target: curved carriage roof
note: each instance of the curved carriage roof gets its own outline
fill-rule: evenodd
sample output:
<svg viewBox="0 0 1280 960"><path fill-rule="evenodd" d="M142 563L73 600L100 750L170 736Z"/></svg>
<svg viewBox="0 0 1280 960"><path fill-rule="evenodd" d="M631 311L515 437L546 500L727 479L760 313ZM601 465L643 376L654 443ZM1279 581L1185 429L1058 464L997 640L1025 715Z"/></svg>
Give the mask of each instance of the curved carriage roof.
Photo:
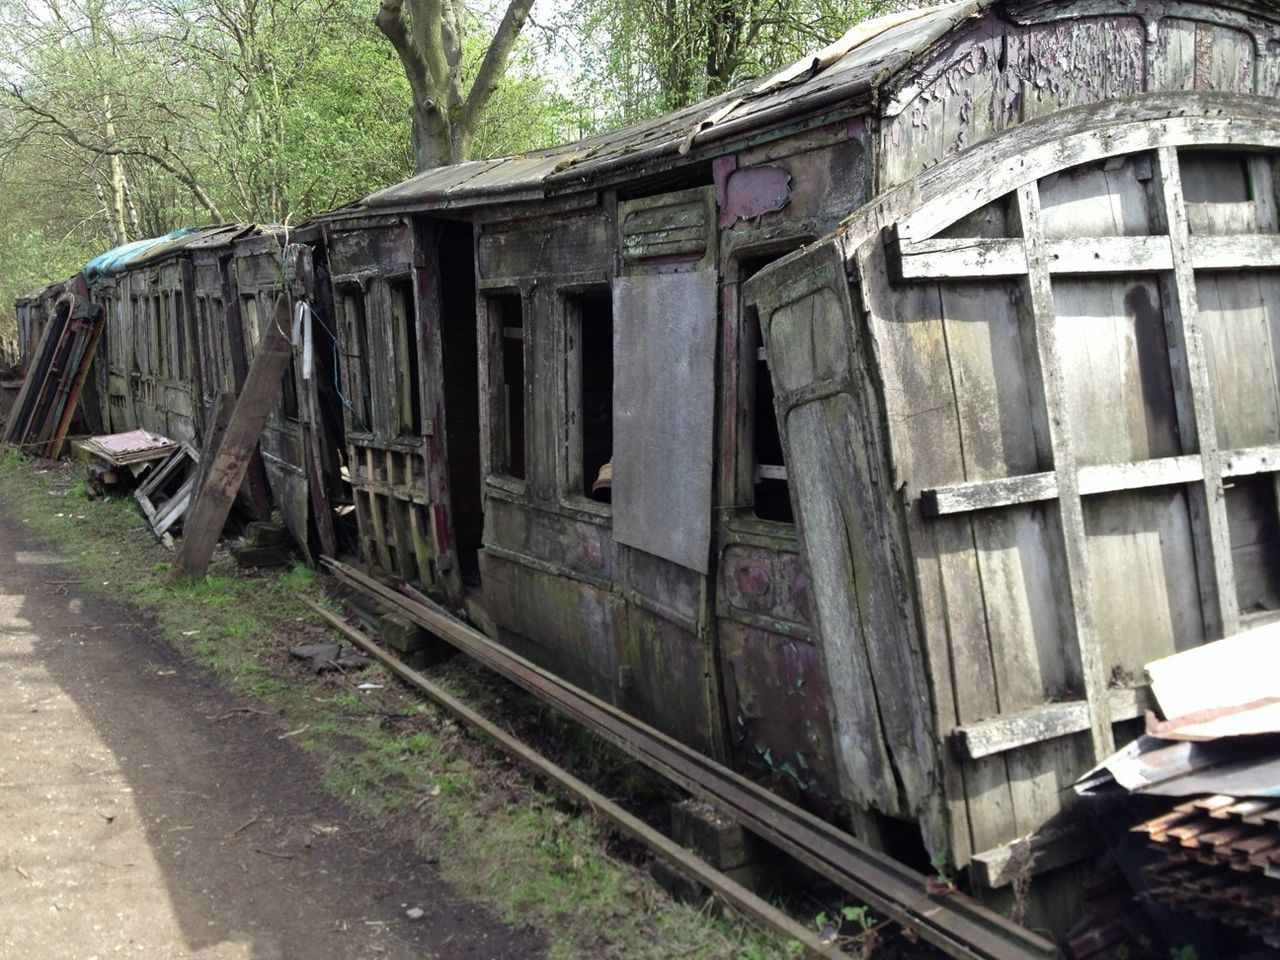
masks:
<svg viewBox="0 0 1280 960"><path fill-rule="evenodd" d="M203 227L188 227L180 228L162 236L129 242L102 253L86 263L81 271L87 283L91 285L104 279L116 276L128 269L158 260L181 251L219 245L229 243L242 233L254 227L244 225L234 224Z"/></svg>
<svg viewBox="0 0 1280 960"><path fill-rule="evenodd" d="M892 14L856 25L837 42L770 76L682 110L571 144L513 157L474 161L433 169L370 195L355 207L377 208L407 205L457 207L487 202L543 198L548 192L567 192L608 172L645 160L686 153L696 144L774 123L782 115L794 117L811 109L864 94L899 71L966 20L992 5L993 0L964 0L950 4Z"/></svg>

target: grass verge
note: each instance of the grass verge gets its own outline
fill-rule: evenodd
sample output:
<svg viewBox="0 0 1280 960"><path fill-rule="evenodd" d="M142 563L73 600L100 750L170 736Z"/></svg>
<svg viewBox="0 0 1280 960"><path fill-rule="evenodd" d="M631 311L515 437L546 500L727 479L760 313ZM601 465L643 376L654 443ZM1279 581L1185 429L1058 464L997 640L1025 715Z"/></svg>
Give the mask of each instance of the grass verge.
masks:
<svg viewBox="0 0 1280 960"><path fill-rule="evenodd" d="M86 578L82 589L135 606L176 649L210 672L224 688L272 711L316 761L324 788L374 823L413 841L456 891L488 907L503 922L531 925L544 936L550 958L758 960L796 956L798 945L765 935L735 916L719 918L669 899L640 867L627 861L608 827L539 787L531 777L405 689L377 664L355 677L316 677L287 655L289 645L331 637L300 597L322 598L315 573L300 565L285 573L246 573L218 555L204 580L181 587L167 584L171 557L152 537L131 497L88 500L80 465L28 460L12 452L0 457L0 495L8 512L59 553L70 573ZM466 694L468 668L458 662L441 672L445 685Z"/></svg>

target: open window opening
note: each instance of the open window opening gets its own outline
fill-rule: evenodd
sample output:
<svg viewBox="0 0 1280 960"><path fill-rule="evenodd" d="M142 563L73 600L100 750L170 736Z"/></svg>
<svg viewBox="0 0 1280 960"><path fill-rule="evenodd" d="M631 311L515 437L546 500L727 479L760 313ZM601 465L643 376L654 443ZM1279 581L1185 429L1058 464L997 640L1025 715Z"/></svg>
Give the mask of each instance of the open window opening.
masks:
<svg viewBox="0 0 1280 960"><path fill-rule="evenodd" d="M412 281L406 278L389 281L392 321L397 343L396 372L396 401L399 433L403 435L422 436L421 384L420 380L419 333Z"/></svg>
<svg viewBox="0 0 1280 960"><path fill-rule="evenodd" d="M291 358L284 374L281 397L282 401L282 414L285 419L291 421L299 421L299 409L296 367L296 361Z"/></svg>
<svg viewBox="0 0 1280 960"><path fill-rule="evenodd" d="M752 450L751 466L754 515L760 519L787 524L794 524L784 452L774 403L775 397L763 332L758 313L753 306L745 310L743 356L745 362L751 364L750 423ZM744 282L765 266L784 254L780 252L770 256L744 262L739 279Z"/></svg>
<svg viewBox="0 0 1280 960"><path fill-rule="evenodd" d="M192 376L193 368L187 334L187 321L184 308L184 299L180 291L173 296L173 310L176 327L177 367L179 378L185 383L189 382Z"/></svg>
<svg viewBox="0 0 1280 960"><path fill-rule="evenodd" d="M487 297L489 315L499 338L501 354L500 382L496 386L498 393L498 429L495 436L495 471L519 479L525 479L526 395L524 352L525 328L523 305L519 294L498 294Z"/></svg>
<svg viewBox="0 0 1280 960"><path fill-rule="evenodd" d="M480 449L480 408L478 344L476 333L476 313L474 251L471 225L466 223L441 224L439 241L440 273L452 280L441 285L441 364L445 401L445 426L453 532L459 566L465 587L479 585L479 553L483 537L483 498Z"/></svg>
<svg viewBox="0 0 1280 960"><path fill-rule="evenodd" d="M606 288L569 295L566 299L567 374L566 419L569 425L568 484L571 493L607 503L611 500L613 429L613 308L611 292Z"/></svg>
<svg viewBox="0 0 1280 960"><path fill-rule="evenodd" d="M1224 486L1231 551L1239 609L1245 622L1273 619L1280 615L1280 528L1280 513L1277 501L1277 487L1280 477L1271 473L1234 478Z"/></svg>

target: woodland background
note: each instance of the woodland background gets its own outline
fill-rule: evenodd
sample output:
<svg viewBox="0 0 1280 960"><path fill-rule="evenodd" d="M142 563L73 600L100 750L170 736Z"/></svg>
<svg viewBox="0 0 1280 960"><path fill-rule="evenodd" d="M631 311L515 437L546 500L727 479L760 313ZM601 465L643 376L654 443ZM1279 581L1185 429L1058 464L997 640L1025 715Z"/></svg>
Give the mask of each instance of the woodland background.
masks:
<svg viewBox="0 0 1280 960"><path fill-rule="evenodd" d="M520 153L576 139L687 105L762 75L832 41L860 20L907 5L898 0L487 0L55 0L0 0L0 336L13 336L14 297L69 275L93 255L121 242L162 234L180 226L222 222L296 223L439 163Z"/></svg>

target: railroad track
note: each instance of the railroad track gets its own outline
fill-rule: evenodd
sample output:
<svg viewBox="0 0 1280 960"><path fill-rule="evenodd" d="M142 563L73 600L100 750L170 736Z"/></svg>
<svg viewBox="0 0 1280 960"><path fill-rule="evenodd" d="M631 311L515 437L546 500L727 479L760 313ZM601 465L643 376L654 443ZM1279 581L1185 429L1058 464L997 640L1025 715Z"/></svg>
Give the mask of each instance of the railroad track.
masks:
<svg viewBox="0 0 1280 960"><path fill-rule="evenodd" d="M957 891L936 889L929 878L635 718L512 653L412 588L396 589L330 557L321 560L338 579L362 593L390 605L480 663L578 722L697 798L713 803L734 819L820 875L951 956L971 960L1044 960L1060 956L1055 945Z"/></svg>

